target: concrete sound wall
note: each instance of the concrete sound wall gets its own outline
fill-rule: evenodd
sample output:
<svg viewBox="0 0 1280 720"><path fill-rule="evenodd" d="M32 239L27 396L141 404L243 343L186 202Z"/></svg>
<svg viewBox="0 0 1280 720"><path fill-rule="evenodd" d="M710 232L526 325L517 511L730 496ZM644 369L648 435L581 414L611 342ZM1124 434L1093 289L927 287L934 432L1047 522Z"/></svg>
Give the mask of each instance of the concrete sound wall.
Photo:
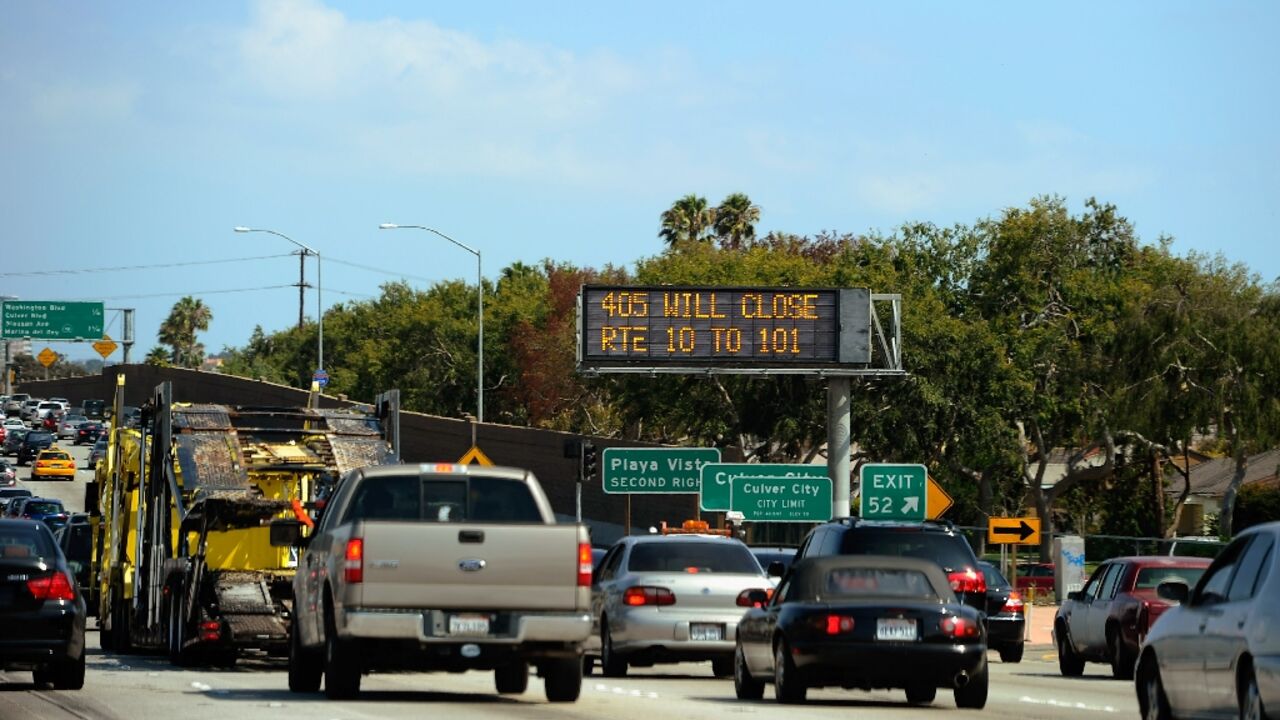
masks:
<svg viewBox="0 0 1280 720"><path fill-rule="evenodd" d="M165 381L172 381L175 401L233 405L304 406L309 393L291 387L215 373L144 365L121 365L105 368L101 375L43 381L26 381L15 389L40 397L66 397L75 405L88 398L111 402L117 374L125 374L126 404L140 406L149 401L156 386ZM526 468L536 473L558 516L574 517L577 460L563 457L564 440L580 437L569 433L482 422L475 427L477 445L496 464ZM406 462L457 462L471 447L472 427L469 421L403 411L401 416L402 454ZM602 493L598 475L582 487L583 518L591 521L595 542L609 543L619 535L626 519L626 496ZM633 531L644 530L662 521L677 524L696 515L697 495L634 495L632 500L631 523ZM651 446L593 436L597 448ZM354 404L337 397L321 396L323 407L340 407Z"/></svg>

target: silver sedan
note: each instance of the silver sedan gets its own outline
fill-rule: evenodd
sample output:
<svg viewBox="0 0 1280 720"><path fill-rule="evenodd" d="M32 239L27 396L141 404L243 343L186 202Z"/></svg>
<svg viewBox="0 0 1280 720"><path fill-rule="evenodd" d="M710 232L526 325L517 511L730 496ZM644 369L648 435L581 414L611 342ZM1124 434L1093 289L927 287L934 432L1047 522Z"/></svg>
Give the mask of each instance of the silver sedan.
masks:
<svg viewBox="0 0 1280 720"><path fill-rule="evenodd" d="M752 604L747 598L750 590L767 590L773 586L748 548L739 540L721 536L696 534L635 536L622 539L603 558L593 580L592 606L598 643L588 644L587 669L598 654L602 672L611 678L626 675L628 665L647 666L655 663L711 660L714 673L721 678L731 676L738 621Z"/></svg>

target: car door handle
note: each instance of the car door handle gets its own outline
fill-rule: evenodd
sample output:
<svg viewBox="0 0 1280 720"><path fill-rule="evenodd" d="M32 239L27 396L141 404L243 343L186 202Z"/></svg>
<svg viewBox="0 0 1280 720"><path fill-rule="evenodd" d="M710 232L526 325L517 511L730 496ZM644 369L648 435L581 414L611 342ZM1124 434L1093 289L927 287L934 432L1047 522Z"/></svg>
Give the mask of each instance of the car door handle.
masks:
<svg viewBox="0 0 1280 720"><path fill-rule="evenodd" d="M461 543L484 543L484 531L478 530L461 530L458 534L458 541Z"/></svg>

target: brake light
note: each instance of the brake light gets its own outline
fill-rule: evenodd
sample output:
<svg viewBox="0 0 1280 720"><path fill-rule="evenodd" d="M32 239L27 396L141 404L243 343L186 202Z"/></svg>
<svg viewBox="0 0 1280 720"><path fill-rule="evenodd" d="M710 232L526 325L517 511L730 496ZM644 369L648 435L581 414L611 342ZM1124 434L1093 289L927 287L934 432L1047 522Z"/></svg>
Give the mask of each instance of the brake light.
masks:
<svg viewBox="0 0 1280 720"><path fill-rule="evenodd" d="M985 593L986 589L985 579L981 573L971 568L960 571L954 572L948 574L948 580L953 591L959 593Z"/></svg>
<svg viewBox="0 0 1280 720"><path fill-rule="evenodd" d="M1020 614L1024 612L1024 603L1019 592L1011 592L1006 602L1001 611L1005 613L1016 613Z"/></svg>
<svg viewBox="0 0 1280 720"><path fill-rule="evenodd" d="M208 642L214 642L220 639L221 624L217 621L210 620L201 622L199 626L200 630L200 640Z"/></svg>
<svg viewBox="0 0 1280 720"><path fill-rule="evenodd" d="M830 614L825 617L825 630L827 635L836 635L853 631L855 624L854 618L834 614Z"/></svg>
<svg viewBox="0 0 1280 720"><path fill-rule="evenodd" d="M75 599L75 590L68 576L62 572L55 572L50 575L31 579L27 581L27 589L36 600L65 600L69 601Z"/></svg>
<svg viewBox="0 0 1280 720"><path fill-rule="evenodd" d="M593 569L591 547L589 543L578 543L578 562L577 587L590 587L592 581Z"/></svg>
<svg viewBox="0 0 1280 720"><path fill-rule="evenodd" d="M750 593L754 592L763 591L766 595L766 601L772 598L773 591L772 587L767 589L748 589L741 592L736 599L736 606L760 608L763 607L763 603L754 602L749 598Z"/></svg>
<svg viewBox="0 0 1280 720"><path fill-rule="evenodd" d="M348 583L363 583L363 561L364 555L363 538L349 538L346 544L344 570L344 580Z"/></svg>
<svg viewBox="0 0 1280 720"><path fill-rule="evenodd" d="M647 586L634 586L629 588L624 592L623 599L624 604L628 606L644 606L648 605L661 606L675 605L676 599L674 593L667 588Z"/></svg>
<svg viewBox="0 0 1280 720"><path fill-rule="evenodd" d="M960 616L948 616L941 621L940 626L943 633L953 638L976 638L980 636L980 629L977 623Z"/></svg>

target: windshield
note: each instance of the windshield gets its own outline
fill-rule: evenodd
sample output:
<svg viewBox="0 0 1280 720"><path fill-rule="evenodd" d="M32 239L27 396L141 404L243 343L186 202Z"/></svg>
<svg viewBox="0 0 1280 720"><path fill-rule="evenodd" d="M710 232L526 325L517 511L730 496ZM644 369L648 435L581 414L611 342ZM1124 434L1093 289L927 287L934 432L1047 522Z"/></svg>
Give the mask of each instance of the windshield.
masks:
<svg viewBox="0 0 1280 720"><path fill-rule="evenodd" d="M25 558L51 558L56 556L56 548L49 533L38 528L30 527L10 527L0 529L0 559Z"/></svg>
<svg viewBox="0 0 1280 720"><path fill-rule="evenodd" d="M60 513L64 511L61 504L53 501L28 501L23 508L24 514L53 514Z"/></svg>
<svg viewBox="0 0 1280 720"><path fill-rule="evenodd" d="M47 452L41 454L39 460L55 460L64 461L72 459L66 452Z"/></svg>
<svg viewBox="0 0 1280 720"><path fill-rule="evenodd" d="M420 478L416 475L367 477L356 490L347 515L347 519L437 522L481 522L542 523L542 516L527 485L522 481L476 475L458 479Z"/></svg>
<svg viewBox="0 0 1280 720"><path fill-rule="evenodd" d="M983 574L986 585L990 588L1004 588L1009 586L1009 582L995 566L987 563L980 563L979 566Z"/></svg>
<svg viewBox="0 0 1280 720"><path fill-rule="evenodd" d="M677 541L673 542L649 542L637 543L633 548L627 565L630 572L670 572L760 574L761 570L753 555L746 547L735 542L722 541L696 542Z"/></svg>
<svg viewBox="0 0 1280 720"><path fill-rule="evenodd" d="M919 558L935 562L948 573L975 566L967 541L960 537L936 532L917 532L882 529L859 528L843 534L841 554L852 555L880 555Z"/></svg>
<svg viewBox="0 0 1280 720"><path fill-rule="evenodd" d="M1195 587L1206 568L1181 568L1149 567L1139 569L1135 584L1135 589L1154 589L1161 583L1167 581L1183 581L1190 587Z"/></svg>
<svg viewBox="0 0 1280 720"><path fill-rule="evenodd" d="M914 570L883 568L837 568L828 572L825 584L827 592L834 595L847 596L918 598L936 600L938 596L927 576L922 572Z"/></svg>

